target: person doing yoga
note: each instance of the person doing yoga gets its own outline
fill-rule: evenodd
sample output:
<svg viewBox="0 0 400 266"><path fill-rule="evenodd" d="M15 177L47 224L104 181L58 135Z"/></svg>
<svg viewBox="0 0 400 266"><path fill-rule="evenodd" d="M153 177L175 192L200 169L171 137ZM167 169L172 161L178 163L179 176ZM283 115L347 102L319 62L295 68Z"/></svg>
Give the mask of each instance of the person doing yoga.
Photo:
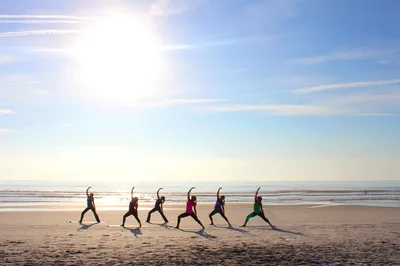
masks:
<svg viewBox="0 0 400 266"><path fill-rule="evenodd" d="M196 196L191 196L190 198L190 192L195 188L193 187L188 191L187 195L186 212L178 216L178 220L176 228L179 229L179 226L182 218L189 216L190 216L198 223L202 226L202 229L205 229L203 225L197 216L197 212L196 208L197 200Z"/></svg>
<svg viewBox="0 0 400 266"><path fill-rule="evenodd" d="M165 223L168 223L168 219L165 216L163 212L163 204L165 201L165 197L163 196L160 197L159 195L159 191L163 188L159 188L157 192L157 200L153 209L149 211L146 222L149 223L150 223L151 215L153 212L158 211L162 217Z"/></svg>
<svg viewBox="0 0 400 266"><path fill-rule="evenodd" d="M100 219L96 212L96 209L94 199L94 194L92 193L89 194L89 189L92 187L88 187L86 191L87 199L87 208L81 213L81 217L79 223L82 223L83 218L86 212L90 210L92 211L97 222L98 223L100 223Z"/></svg>
<svg viewBox="0 0 400 266"><path fill-rule="evenodd" d="M127 217L131 215L133 215L139 224L140 228L142 226L141 222L138 216L138 199L137 197L133 197L133 191L135 187L134 186L131 190L131 200L129 205L129 209L127 213L123 216L123 221L121 225L123 227L125 227L125 222Z"/></svg>
<svg viewBox="0 0 400 266"><path fill-rule="evenodd" d="M245 223L241 226L244 227L245 227L250 219L256 216L259 216L272 227L274 227L265 216L262 205L262 197L258 196L258 193L260 189L260 187L259 187L256 192L254 198L254 211L247 216L245 220Z"/></svg>
<svg viewBox="0 0 400 266"><path fill-rule="evenodd" d="M220 187L217 192L217 200L214 209L209 215L210 221L211 219L211 224L209 225L214 225L213 221L212 216L218 213L224 218L229 225L230 227L231 225L226 216L225 215L225 207L224 209L225 201L225 196L219 196L219 193L222 188L223 187Z"/></svg>

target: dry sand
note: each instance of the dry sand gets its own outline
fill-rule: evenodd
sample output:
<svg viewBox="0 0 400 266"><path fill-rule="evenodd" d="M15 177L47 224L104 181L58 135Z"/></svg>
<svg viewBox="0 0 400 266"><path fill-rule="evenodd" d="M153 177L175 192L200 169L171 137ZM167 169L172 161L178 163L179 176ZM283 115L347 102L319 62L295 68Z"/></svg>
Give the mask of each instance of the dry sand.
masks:
<svg viewBox="0 0 400 266"><path fill-rule="evenodd" d="M310 206L264 206L266 215L278 229L272 229L258 217L252 219L246 228L238 227L243 223L244 217L253 209L251 204L228 204L226 213L234 228L228 228L224 220L217 214L214 219L217 226L210 226L208 216L212 209L211 205L198 205L199 217L207 228L203 231L190 217L183 219L180 230L174 229L177 215L184 210L184 206L173 206L166 204L165 209L166 216L170 221L169 226L162 225L162 220L158 213L153 213L152 224L145 223L147 212L143 207L138 211L144 227L138 228L133 216L128 218L126 225L131 227L125 229L118 226L125 211L98 211L103 223L95 224L93 216L89 211L86 215L83 226L69 220L79 220L80 212L70 211L41 212L37 211L11 212L0 212L0 237L0 265L86 265L172 265L215 264L228 265L400 265L400 208L345 206L337 206L314 208Z"/></svg>

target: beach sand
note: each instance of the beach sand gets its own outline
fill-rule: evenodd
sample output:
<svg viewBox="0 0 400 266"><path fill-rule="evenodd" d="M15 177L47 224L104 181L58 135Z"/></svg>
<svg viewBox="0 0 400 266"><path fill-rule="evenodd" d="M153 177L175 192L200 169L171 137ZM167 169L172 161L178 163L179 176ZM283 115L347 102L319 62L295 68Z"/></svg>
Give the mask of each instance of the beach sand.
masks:
<svg viewBox="0 0 400 266"><path fill-rule="evenodd" d="M1 212L0 227L0 265L7 265L133 265L193 265L197 264L230 265L400 265L400 209L387 207L340 206L316 207L303 205L295 206L264 206L266 215L277 228L273 229L259 217L253 218L245 228L239 227L243 223L245 215L252 211L252 204L226 204L226 214L234 227L229 229L225 222L218 214L214 216L215 226L210 226L208 216L212 209L213 205L198 205L199 217L206 227L204 231L189 217L182 220L181 230L173 229L176 224L177 215L184 211L184 205L175 206L165 203L165 213L170 222L168 226L162 225L162 219L158 213L153 213L152 224L146 224L147 209L139 206L139 215L144 226L140 229L132 216L127 219L127 228L119 228L124 211L103 211L99 208L98 213L103 223L95 224L91 211L86 214L83 225L69 220L78 221L81 212L71 211L62 211L46 212L41 211Z"/></svg>

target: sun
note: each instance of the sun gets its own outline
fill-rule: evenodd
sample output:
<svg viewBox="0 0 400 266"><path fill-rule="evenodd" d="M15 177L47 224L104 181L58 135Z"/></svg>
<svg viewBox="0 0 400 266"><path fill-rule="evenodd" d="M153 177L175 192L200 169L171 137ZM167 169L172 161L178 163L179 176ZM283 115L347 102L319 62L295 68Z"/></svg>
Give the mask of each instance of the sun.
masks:
<svg viewBox="0 0 400 266"><path fill-rule="evenodd" d="M105 18L94 23L81 35L74 48L74 55L77 59L78 65L76 70L79 82L82 84L80 94L86 97L106 102L130 104L148 98L156 97L159 92L156 87L156 84L162 71L162 66L161 51L159 42L150 23L142 18L123 15L114 15Z"/></svg>

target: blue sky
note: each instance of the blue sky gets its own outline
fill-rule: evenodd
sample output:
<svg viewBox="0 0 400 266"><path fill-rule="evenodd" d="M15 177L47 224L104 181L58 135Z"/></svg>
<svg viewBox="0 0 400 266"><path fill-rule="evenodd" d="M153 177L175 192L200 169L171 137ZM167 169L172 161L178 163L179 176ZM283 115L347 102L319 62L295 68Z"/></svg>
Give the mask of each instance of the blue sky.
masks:
<svg viewBox="0 0 400 266"><path fill-rule="evenodd" d="M400 169L400 48L400 34L396 28L400 23L400 2L393 0L219 0L90 1L86 0L53 1L1 0L0 18L0 179L107 180L175 179L220 180L398 180Z"/></svg>

